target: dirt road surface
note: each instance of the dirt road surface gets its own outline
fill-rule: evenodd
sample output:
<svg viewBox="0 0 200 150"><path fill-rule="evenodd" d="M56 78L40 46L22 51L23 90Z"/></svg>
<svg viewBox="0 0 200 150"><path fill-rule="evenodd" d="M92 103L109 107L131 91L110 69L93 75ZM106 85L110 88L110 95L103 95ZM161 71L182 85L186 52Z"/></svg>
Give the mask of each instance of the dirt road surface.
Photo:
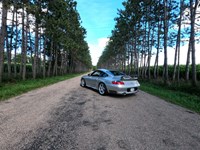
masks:
<svg viewBox="0 0 200 150"><path fill-rule="evenodd" d="M156 97L141 91L135 95L127 96L101 96L95 91L87 88L83 88L79 86L80 77L76 77L50 86L35 90L0 103L0 150L61 150L172 150L200 150L200 115L178 106L169 103Z"/></svg>

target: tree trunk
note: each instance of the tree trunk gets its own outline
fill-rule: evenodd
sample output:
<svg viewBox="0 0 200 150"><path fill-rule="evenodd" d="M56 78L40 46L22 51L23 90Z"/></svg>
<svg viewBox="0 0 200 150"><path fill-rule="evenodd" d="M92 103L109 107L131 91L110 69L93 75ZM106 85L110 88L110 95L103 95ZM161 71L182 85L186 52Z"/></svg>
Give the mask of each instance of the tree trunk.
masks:
<svg viewBox="0 0 200 150"><path fill-rule="evenodd" d="M158 25L158 33L157 37L158 35L157 40L158 44L157 49L155 61L154 66L154 78L155 80L158 76L158 65L159 61L158 63L159 58L160 44L160 33L161 27L161 23L159 20Z"/></svg>
<svg viewBox="0 0 200 150"><path fill-rule="evenodd" d="M53 41L51 41L50 54L48 62L49 62L48 65L48 77L50 77L51 73L51 69L52 61L52 57L53 45Z"/></svg>
<svg viewBox="0 0 200 150"><path fill-rule="evenodd" d="M160 38L161 40L160 36L161 32L160 32L162 28L162 24L160 12L160 5L161 5L159 0L158 6L158 10L159 8L158 13L159 11L158 18L159 16L158 21L158 27L157 40L158 46L157 44L157 49L155 61L154 66L154 79L157 79L159 75L159 72L158 74L159 70L158 67L159 63L159 59L160 45Z"/></svg>
<svg viewBox="0 0 200 150"><path fill-rule="evenodd" d="M195 22L196 12L199 1L197 0L195 0L195 4L193 8L193 0L190 0L190 9L191 25L191 34L190 32L191 42L190 40L191 44L192 58L192 82L193 86L196 86L197 85L196 72L196 58L195 51L196 53L195 46Z"/></svg>
<svg viewBox="0 0 200 150"><path fill-rule="evenodd" d="M3 6L2 9L2 20L1 22L2 24L0 32L0 83L1 83L3 79L4 69L3 70L4 66L4 42L6 34L6 29L7 13L7 8L6 3L5 1L1 2L3 3L2 6Z"/></svg>
<svg viewBox="0 0 200 150"><path fill-rule="evenodd" d="M11 46L10 48L11 44L12 46L11 41L9 43L9 36L7 31L6 33L7 37L6 38L6 42L7 56L7 68L8 72L7 77L9 80L11 77Z"/></svg>
<svg viewBox="0 0 200 150"><path fill-rule="evenodd" d="M144 52L143 63L142 77L142 78L146 78L146 56L147 56L146 52Z"/></svg>
<svg viewBox="0 0 200 150"><path fill-rule="evenodd" d="M151 76L150 71L150 66L151 58L152 44L153 40L152 42L153 38L154 31L152 34L152 38L150 35L151 35L151 26L149 22L148 35L148 55L147 62L148 74L147 75L148 79L152 78L149 76Z"/></svg>
<svg viewBox="0 0 200 150"><path fill-rule="evenodd" d="M42 44L42 40L40 40L41 38L41 31L42 33L41 28L39 28L38 35L38 45L39 43L38 50L37 64L37 70L36 74L39 75L43 74L41 73L42 67L42 60L41 62L42 58L41 60L42 54L41 56Z"/></svg>
<svg viewBox="0 0 200 150"><path fill-rule="evenodd" d="M46 76L46 44L47 42L45 37L44 41L43 54L43 78L47 77Z"/></svg>
<svg viewBox="0 0 200 150"><path fill-rule="evenodd" d="M173 74L173 81L175 81L176 77L176 71L177 73L177 80L179 83L179 68L180 52L180 47L181 31L182 18L183 12L183 7L184 1L182 0L180 0L180 17L178 21L178 31L176 45L174 60L174 64L173 69L174 67ZM177 62L177 58L178 60L178 64L176 64ZM178 73L177 71L178 68Z"/></svg>
<svg viewBox="0 0 200 150"><path fill-rule="evenodd" d="M26 35L25 24L25 20L24 22L25 18L24 7L25 7L23 3L22 14L22 53L21 57L22 55L21 60L20 74L23 80L25 80L26 68Z"/></svg>
<svg viewBox="0 0 200 150"><path fill-rule="evenodd" d="M8 65L7 63L8 69L8 79L12 78L11 77L11 56L12 58L11 54L13 47L13 30L14 26L15 12L15 6L13 11L12 9L12 24L10 34L10 42L8 42L9 41L8 39L8 35L7 34L7 55Z"/></svg>
<svg viewBox="0 0 200 150"><path fill-rule="evenodd" d="M134 49L134 76L138 76L139 74L139 69L138 71L139 67L138 55L137 48L137 34L135 34L135 38Z"/></svg>
<svg viewBox="0 0 200 150"><path fill-rule="evenodd" d="M124 71L126 74L126 51L124 55L123 64Z"/></svg>
<svg viewBox="0 0 200 150"><path fill-rule="evenodd" d="M167 52L167 48L168 32L168 9L167 11L168 5L168 0L164 0L164 67L163 72L164 70L163 74L164 72L164 83L167 84L168 84L168 63Z"/></svg>
<svg viewBox="0 0 200 150"><path fill-rule="evenodd" d="M133 59L133 53L135 50L133 48L133 42L131 42L131 54L130 67L131 71L130 69L131 74L133 74L133 61L134 57ZM134 71L135 69L135 68L134 66ZM115 67L116 69L116 64ZM135 62L134 65L135 66Z"/></svg>
<svg viewBox="0 0 200 150"><path fill-rule="evenodd" d="M128 68L128 75L130 75L130 46L128 42L127 49L127 57L126 55L127 59L128 63L127 62Z"/></svg>
<svg viewBox="0 0 200 150"><path fill-rule="evenodd" d="M35 49L34 56L33 71L33 78L34 80L36 78L37 68L38 70L37 65L38 67L37 63L38 65L37 59L38 61L38 48L39 44L38 29L38 24L36 20L35 25Z"/></svg>
<svg viewBox="0 0 200 150"><path fill-rule="evenodd" d="M54 63L53 72L53 76L57 76L57 67L58 69L57 62L58 58L57 47L54 51L55 60Z"/></svg>
<svg viewBox="0 0 200 150"><path fill-rule="evenodd" d="M61 62L60 71L60 75L63 75L64 73L64 52L65 51L61 52Z"/></svg>
<svg viewBox="0 0 200 150"><path fill-rule="evenodd" d="M190 60L191 55L190 57L191 53L191 41L190 43L191 39L191 37L188 44L187 60L186 61L185 75L186 81L190 80L189 79L189 74L190 70L189 72L190 68L189 70Z"/></svg>
<svg viewBox="0 0 200 150"><path fill-rule="evenodd" d="M17 55L17 51L18 37L18 33L19 35L18 30L18 19L17 21L18 16L17 13L18 15L17 8L15 8L16 12L15 21L16 19L15 27L16 27L15 31L16 29L16 36L15 43L14 56L14 76L16 79L17 73L17 64L16 59Z"/></svg>
<svg viewBox="0 0 200 150"><path fill-rule="evenodd" d="M27 14L26 19L26 25L25 29L24 33L25 31L24 44L24 49L23 64L23 80L27 79L26 78L26 69L27 55L27 48L28 42L27 44L28 40L28 35L29 21L29 15L30 14L26 13Z"/></svg>

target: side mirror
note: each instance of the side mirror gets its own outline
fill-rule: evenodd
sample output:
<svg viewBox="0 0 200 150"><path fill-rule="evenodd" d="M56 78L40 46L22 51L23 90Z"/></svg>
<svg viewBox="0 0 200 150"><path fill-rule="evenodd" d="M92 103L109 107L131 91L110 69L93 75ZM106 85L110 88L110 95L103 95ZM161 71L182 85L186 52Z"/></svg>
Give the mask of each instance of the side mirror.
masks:
<svg viewBox="0 0 200 150"><path fill-rule="evenodd" d="M91 74L88 74L88 76L91 76Z"/></svg>

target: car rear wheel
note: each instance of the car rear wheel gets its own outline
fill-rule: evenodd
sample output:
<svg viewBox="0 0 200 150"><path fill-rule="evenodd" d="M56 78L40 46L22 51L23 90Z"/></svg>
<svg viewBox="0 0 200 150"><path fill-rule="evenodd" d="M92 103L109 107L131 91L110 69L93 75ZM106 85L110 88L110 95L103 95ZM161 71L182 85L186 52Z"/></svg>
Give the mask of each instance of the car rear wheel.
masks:
<svg viewBox="0 0 200 150"><path fill-rule="evenodd" d="M100 83L98 87L99 94L102 95L106 95L107 94L107 90L105 84L104 83Z"/></svg>
<svg viewBox="0 0 200 150"><path fill-rule="evenodd" d="M83 87L87 86L86 85L85 79L81 79L81 84L79 84Z"/></svg>

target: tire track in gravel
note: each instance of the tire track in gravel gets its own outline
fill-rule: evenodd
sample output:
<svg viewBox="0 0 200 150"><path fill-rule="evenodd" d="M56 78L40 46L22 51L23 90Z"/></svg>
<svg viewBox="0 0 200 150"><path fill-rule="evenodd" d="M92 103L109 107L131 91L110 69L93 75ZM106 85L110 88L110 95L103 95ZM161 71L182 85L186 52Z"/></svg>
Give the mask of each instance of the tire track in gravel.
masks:
<svg viewBox="0 0 200 150"><path fill-rule="evenodd" d="M79 87L80 77L76 77L71 79L54 84L46 87L40 88L12 98L6 101L0 102L0 150L17 150L23 148L26 144L31 142L36 135L41 131L49 127L49 122L52 116L56 116L55 109L60 107L62 103L66 99L70 97L73 99L71 92Z"/></svg>
<svg viewBox="0 0 200 150"><path fill-rule="evenodd" d="M76 91L72 91L72 96L68 97L62 97L62 101L58 104L57 108L54 109L51 114L51 118L48 122L48 126L41 128L37 131L38 135L37 133L32 140L32 142L26 144L22 147L19 148L22 149L27 150L31 149L40 150L65 149L69 150L73 149L77 149L76 137L77 135L76 131L82 123L81 116L82 118L83 114L82 110L85 104L86 102L87 104L87 99L85 99L85 95L83 91L81 92L77 90Z"/></svg>

